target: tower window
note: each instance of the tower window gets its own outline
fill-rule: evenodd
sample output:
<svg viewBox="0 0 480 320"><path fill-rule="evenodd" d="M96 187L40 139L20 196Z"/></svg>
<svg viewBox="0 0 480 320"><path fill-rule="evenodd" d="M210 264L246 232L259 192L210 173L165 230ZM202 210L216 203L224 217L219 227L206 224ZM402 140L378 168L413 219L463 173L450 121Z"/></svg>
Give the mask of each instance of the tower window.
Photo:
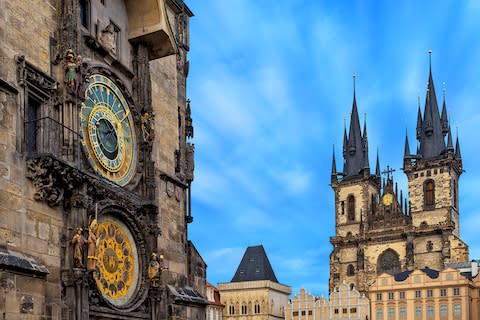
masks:
<svg viewBox="0 0 480 320"><path fill-rule="evenodd" d="M233 305L230 305L229 308L229 314L231 315L235 314L235 309Z"/></svg>
<svg viewBox="0 0 480 320"><path fill-rule="evenodd" d="M348 221L354 221L355 219L355 198L353 195L349 195L347 199L347 209Z"/></svg>
<svg viewBox="0 0 480 320"><path fill-rule="evenodd" d="M434 207L435 199L434 194L435 196L435 188L434 181L432 180L427 180L424 184L424 204L426 208L432 208Z"/></svg>
<svg viewBox="0 0 480 320"><path fill-rule="evenodd" d="M88 29L89 23L89 5L88 0L79 0L79 1L80 21L82 26Z"/></svg>
<svg viewBox="0 0 480 320"><path fill-rule="evenodd" d="M351 264L349 264L347 268L347 275L349 276L353 276L355 274L355 270L353 265Z"/></svg>

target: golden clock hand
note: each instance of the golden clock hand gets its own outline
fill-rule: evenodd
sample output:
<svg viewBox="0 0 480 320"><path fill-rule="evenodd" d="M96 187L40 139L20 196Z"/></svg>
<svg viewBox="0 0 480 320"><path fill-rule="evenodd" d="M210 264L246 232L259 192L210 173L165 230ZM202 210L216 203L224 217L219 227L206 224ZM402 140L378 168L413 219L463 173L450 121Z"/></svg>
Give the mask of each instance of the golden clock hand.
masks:
<svg viewBox="0 0 480 320"><path fill-rule="evenodd" d="M127 109L127 111L122 119L118 122L117 123L117 128L120 129L121 125L125 119L129 116L130 112L130 109Z"/></svg>

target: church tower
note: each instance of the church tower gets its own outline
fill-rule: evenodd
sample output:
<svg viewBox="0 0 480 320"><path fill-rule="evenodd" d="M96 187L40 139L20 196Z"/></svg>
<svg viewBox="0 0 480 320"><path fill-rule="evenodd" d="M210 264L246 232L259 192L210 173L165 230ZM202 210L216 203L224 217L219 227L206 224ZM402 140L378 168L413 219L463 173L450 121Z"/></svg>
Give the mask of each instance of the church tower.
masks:
<svg viewBox="0 0 480 320"><path fill-rule="evenodd" d="M441 115L439 111L432 73L431 62L423 116L419 104L416 129L416 136L418 143L416 154L411 153L407 135L405 140L404 159L404 171L408 180L408 190L412 223L413 227L427 230L434 225L439 226L442 234L442 241L438 245L442 248L441 259L445 263L467 259L468 255L468 248L460 239L459 205L458 194L459 179L463 171L458 135L454 148L452 135L447 113L445 97L445 90L443 96L443 101Z"/></svg>
<svg viewBox="0 0 480 320"><path fill-rule="evenodd" d="M376 175L371 175L368 154L368 140L366 122L364 124L363 132L361 131L356 98L356 93L354 88L353 101L350 121L349 134L344 128L343 155L343 171L337 173L335 155L333 153L331 179L331 185L335 194L335 222L336 237L330 238L335 250L331 253L331 268L330 287L340 284L344 274L349 275L349 281L357 285L363 272L357 273L356 270L364 270L363 263L357 263L357 257L362 254L360 247L350 240L361 235L365 232L367 216L368 212L372 210L372 205L378 197L380 185L380 171L377 157Z"/></svg>

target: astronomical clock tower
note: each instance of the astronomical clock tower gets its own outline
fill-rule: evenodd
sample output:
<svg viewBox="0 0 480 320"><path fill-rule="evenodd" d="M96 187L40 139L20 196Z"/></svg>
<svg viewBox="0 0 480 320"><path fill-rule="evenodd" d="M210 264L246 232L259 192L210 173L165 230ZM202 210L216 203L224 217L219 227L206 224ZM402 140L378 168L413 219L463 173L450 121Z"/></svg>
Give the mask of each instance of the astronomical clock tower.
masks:
<svg viewBox="0 0 480 320"><path fill-rule="evenodd" d="M459 202L458 197L459 179L463 171L459 140L454 144L448 119L446 103L444 94L441 114L439 110L432 73L430 66L425 104L422 114L419 102L416 130L418 148L414 154L410 150L408 135L405 139L403 169L408 179L408 194L398 189L392 175L394 170L388 166L381 170L378 153L374 173L370 169L368 153L368 140L366 122L361 130L355 94L353 100L349 131L344 130L343 157L343 170L338 172L334 154L332 163L331 182L335 197L335 235L329 239L333 247L330 257L330 290L344 282L364 293L381 273L395 274L404 271L427 267L442 271L448 263L468 261L468 247L460 238Z"/></svg>
<svg viewBox="0 0 480 320"><path fill-rule="evenodd" d="M192 222L190 199L194 167L193 131L190 102L187 98L186 83L189 67L189 19L194 15L182 0L84 0L22 1L0 0L0 190L0 312L6 319L27 316L32 319L205 319L205 289L206 265L188 236L188 224Z"/></svg>

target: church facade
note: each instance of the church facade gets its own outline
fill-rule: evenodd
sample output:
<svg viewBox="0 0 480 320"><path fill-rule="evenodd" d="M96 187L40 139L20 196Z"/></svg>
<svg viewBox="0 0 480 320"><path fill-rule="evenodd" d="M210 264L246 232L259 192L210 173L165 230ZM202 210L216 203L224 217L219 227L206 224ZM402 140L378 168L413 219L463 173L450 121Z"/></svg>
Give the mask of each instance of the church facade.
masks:
<svg viewBox="0 0 480 320"><path fill-rule="evenodd" d="M5 318L60 319L205 319L206 264L188 237L188 226L193 220L190 208L191 183L194 177L194 154L192 117L186 87L189 65L189 19L194 15L182 0L82 0L20 1L6 0L0 3L0 312Z"/></svg>
<svg viewBox="0 0 480 320"><path fill-rule="evenodd" d="M458 137L454 146L444 97L440 113L430 66L425 105L422 113L419 103L416 132L419 147L413 153L410 149L408 135L405 137L403 168L408 180L408 196L399 190L391 175L392 171L388 166L382 173L377 153L375 170L371 170L368 154L368 139L366 122L361 130L355 94L354 95L349 130L344 129L343 156L343 170L338 172L334 154L332 163L331 184L335 197L335 235L329 239L333 247L330 257L330 274L329 285L330 291L339 284L346 283L364 293L375 281L377 276L383 273L394 274L404 271L427 267L442 271L449 262L468 261L468 246L461 240L459 232L460 225L458 195L459 179L463 171L460 148Z"/></svg>

